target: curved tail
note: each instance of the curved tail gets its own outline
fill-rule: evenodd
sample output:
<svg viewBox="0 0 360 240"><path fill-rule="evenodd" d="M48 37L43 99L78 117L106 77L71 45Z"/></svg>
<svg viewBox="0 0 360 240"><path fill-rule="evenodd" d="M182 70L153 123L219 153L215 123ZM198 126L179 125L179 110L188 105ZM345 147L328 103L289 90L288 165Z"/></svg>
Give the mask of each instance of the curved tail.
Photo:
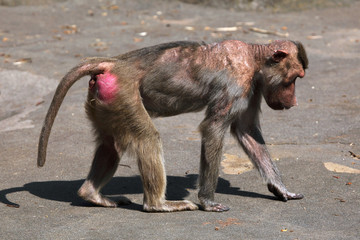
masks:
<svg viewBox="0 0 360 240"><path fill-rule="evenodd" d="M54 120L67 92L74 83L81 78L87 75L96 75L101 73L112 68L117 59L113 58L90 58L75 67L65 75L58 85L44 121L39 140L38 150L38 154L37 163L38 167L42 167L45 163L46 159L46 151L49 137Z"/></svg>

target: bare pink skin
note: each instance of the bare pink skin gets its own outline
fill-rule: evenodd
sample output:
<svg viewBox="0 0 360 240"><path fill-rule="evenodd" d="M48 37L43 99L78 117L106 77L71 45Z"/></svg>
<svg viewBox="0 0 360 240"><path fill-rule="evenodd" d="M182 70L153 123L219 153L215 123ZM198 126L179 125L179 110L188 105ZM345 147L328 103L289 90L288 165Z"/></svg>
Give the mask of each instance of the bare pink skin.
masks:
<svg viewBox="0 0 360 240"><path fill-rule="evenodd" d="M99 99L107 103L110 103L115 98L118 87L117 82L117 77L113 74L111 74L111 73L107 71L102 74L98 74L96 77L96 81Z"/></svg>

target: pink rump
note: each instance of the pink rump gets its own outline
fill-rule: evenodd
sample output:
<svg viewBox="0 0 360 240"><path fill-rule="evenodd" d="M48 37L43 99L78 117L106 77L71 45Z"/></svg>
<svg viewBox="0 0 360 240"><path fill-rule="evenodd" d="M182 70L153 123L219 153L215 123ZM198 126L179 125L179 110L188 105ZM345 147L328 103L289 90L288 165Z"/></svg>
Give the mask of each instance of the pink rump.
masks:
<svg viewBox="0 0 360 240"><path fill-rule="evenodd" d="M117 83L117 77L109 72L105 72L102 74L97 75L97 83L98 95L99 99L106 102L110 102L115 98L117 91L118 88Z"/></svg>

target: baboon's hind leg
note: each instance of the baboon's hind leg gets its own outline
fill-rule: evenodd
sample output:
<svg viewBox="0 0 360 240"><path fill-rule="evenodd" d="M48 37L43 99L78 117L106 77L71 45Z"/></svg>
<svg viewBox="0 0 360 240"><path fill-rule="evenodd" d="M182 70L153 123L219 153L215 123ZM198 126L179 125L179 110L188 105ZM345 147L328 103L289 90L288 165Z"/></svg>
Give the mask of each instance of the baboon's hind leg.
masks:
<svg viewBox="0 0 360 240"><path fill-rule="evenodd" d="M103 186L107 184L113 176L118 166L119 162L121 156L123 151L117 151L113 143L106 142L102 142L98 147L95 154L92 164L91 169L87 178L79 190L78 195L83 198L83 199L96 205L107 207L115 207L119 204L129 204L130 202L128 199L124 198L117 203L103 196L100 192Z"/></svg>

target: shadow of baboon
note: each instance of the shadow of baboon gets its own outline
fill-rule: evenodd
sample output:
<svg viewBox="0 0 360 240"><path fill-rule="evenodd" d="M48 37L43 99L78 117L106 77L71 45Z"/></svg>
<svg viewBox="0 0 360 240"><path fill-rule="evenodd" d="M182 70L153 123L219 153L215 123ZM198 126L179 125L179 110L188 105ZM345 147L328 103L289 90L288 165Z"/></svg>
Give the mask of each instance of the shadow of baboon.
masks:
<svg viewBox="0 0 360 240"><path fill-rule="evenodd" d="M90 203L86 202L79 197L78 197L76 193L84 181L83 179L81 180L59 181L54 181L34 182L28 183L21 187L17 187L6 189L0 191L0 202L9 206L10 207L19 207L19 205L7 199L8 194L25 191L44 199L62 202L68 202L72 205L86 207L94 206ZM143 192L141 180L139 176L132 176L128 177L114 177L103 189L102 193L115 201L124 194L142 194ZM197 189L197 175L193 174L190 174L185 176L167 176L167 185L166 198L169 200L179 200L183 199L189 195L189 191L186 189ZM269 195L264 195L252 192L242 191L239 188L231 186L229 181L223 178L219 178L218 185L216 191L218 193L243 196L243 197L272 199L277 199L273 196ZM124 208L142 211L142 206L132 202L130 205L118 206Z"/></svg>

